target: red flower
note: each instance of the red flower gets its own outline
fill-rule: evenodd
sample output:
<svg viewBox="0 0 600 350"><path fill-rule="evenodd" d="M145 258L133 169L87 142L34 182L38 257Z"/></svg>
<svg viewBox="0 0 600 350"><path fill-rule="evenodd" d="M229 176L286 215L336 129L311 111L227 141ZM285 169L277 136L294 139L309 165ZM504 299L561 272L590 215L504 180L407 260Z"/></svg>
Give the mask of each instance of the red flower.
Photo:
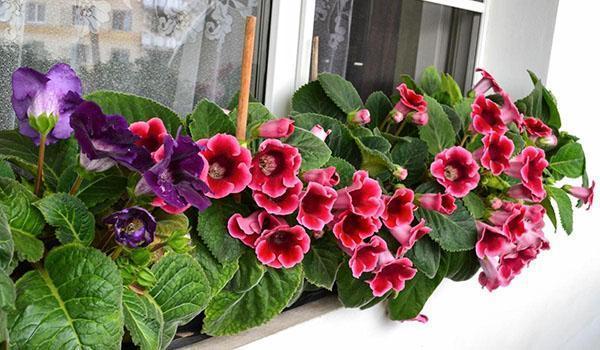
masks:
<svg viewBox="0 0 600 350"><path fill-rule="evenodd" d="M359 278L364 272L370 272L375 270L380 260L380 256L388 251L386 241L377 236L373 236L368 243L360 243L353 252L352 256L349 261L349 265L355 278Z"/></svg>
<svg viewBox="0 0 600 350"><path fill-rule="evenodd" d="M200 154L206 159L208 165L207 170L203 176L202 180L208 184L210 191L206 195L212 198L222 198L232 193L238 193L244 190L251 180L250 169L251 155L248 149L241 147L236 138L233 136L225 134L217 134L209 139L203 139L196 142L201 146L201 150Z"/></svg>
<svg viewBox="0 0 600 350"><path fill-rule="evenodd" d="M486 93L489 89L493 89L497 94L502 90L497 82L493 76L485 70L481 68L477 68L476 71L481 73L482 77L476 84L473 88L475 95L481 95Z"/></svg>
<svg viewBox="0 0 600 350"><path fill-rule="evenodd" d="M495 256L499 256L505 253L511 247L511 243L509 237L497 227L486 224L479 221L477 223L478 235L479 237L475 247L477 256L482 259L486 256L492 257Z"/></svg>
<svg viewBox="0 0 600 350"><path fill-rule="evenodd" d="M374 278L369 281L368 282L375 298L385 295L389 290L393 290L399 292L404 289L405 281L412 279L416 274L417 270L413 268L412 262L407 258L400 258L386 263L380 266L376 272Z"/></svg>
<svg viewBox="0 0 600 350"><path fill-rule="evenodd" d="M301 156L297 148L287 145L276 139L266 139L259 147L259 151L252 160L250 171L252 175L252 180L249 185L251 189L262 192L272 197L278 197L285 193L287 188L294 187L298 180L297 176L301 165Z"/></svg>
<svg viewBox="0 0 600 350"><path fill-rule="evenodd" d="M493 132L504 134L508 129L501 117L501 111L497 104L487 98L483 95L478 95L472 106L472 111L471 115L473 120L472 122L472 126L475 131L481 134L487 134Z"/></svg>
<svg viewBox="0 0 600 350"><path fill-rule="evenodd" d="M362 169L353 174L353 184L339 191L338 192L338 199L335 204L335 209L350 209L353 213L364 216L379 216L384 207L381 198L382 192L379 184L376 180L369 178L368 173Z"/></svg>
<svg viewBox="0 0 600 350"><path fill-rule="evenodd" d="M310 238L304 229L298 225L291 227L286 225L282 225L272 229L264 231L262 235L256 242L255 252L259 261L268 266L275 268L282 268L280 267L290 268L301 262L310 248Z"/></svg>
<svg viewBox="0 0 600 350"><path fill-rule="evenodd" d="M440 184L446 188L446 192L456 197L464 197L473 189L477 187L480 179L479 171L479 167L474 159L472 154L462 147L455 146L445 150L435 156L435 161L431 164L430 171Z"/></svg>
<svg viewBox="0 0 600 350"><path fill-rule="evenodd" d="M410 89L403 83L396 88L400 95L400 101L395 106L392 112L394 121L399 122L403 120L411 113L413 113L412 118L412 123L419 125L425 125L428 121L428 113L427 115L428 106L423 96L418 94L413 90Z"/></svg>
<svg viewBox="0 0 600 350"><path fill-rule="evenodd" d="M384 209L381 218L384 224L389 228L396 228L404 225L409 224L413 221L414 217L413 211L417 208L413 203L414 197L414 192L407 188L400 188L395 191L393 195L384 197Z"/></svg>
<svg viewBox="0 0 600 350"><path fill-rule="evenodd" d="M526 130L530 137L534 139L548 137L553 135L553 130L549 127L539 119L533 117L529 117L524 119L524 123Z"/></svg>
<svg viewBox="0 0 600 350"><path fill-rule="evenodd" d="M307 171L303 173L302 177L305 182L316 182L322 185L327 186L335 186L339 184L340 180L339 174L336 171L335 167L331 166L323 169L314 169Z"/></svg>
<svg viewBox="0 0 600 350"><path fill-rule="evenodd" d="M258 129L258 136L265 138L280 138L289 137L294 131L294 121L288 118L280 118L278 119L270 120L260 125Z"/></svg>
<svg viewBox="0 0 600 350"><path fill-rule="evenodd" d="M506 136L496 133L490 133L485 136L482 141L484 145L481 160L482 166L490 170L495 175L500 175L509 165L509 161L515 148L513 142Z"/></svg>
<svg viewBox="0 0 600 350"><path fill-rule="evenodd" d="M253 191L252 196L257 205L267 211L268 213L278 215L287 215L292 213L297 209L300 202L299 197L302 190L302 182L298 181L294 187L288 187L283 195L274 198L267 195L260 191Z"/></svg>
<svg viewBox="0 0 600 350"><path fill-rule="evenodd" d="M426 221L422 218L416 226L412 227L409 224L403 225L401 227L390 229L390 232L395 239L401 244L396 254L398 256L402 256L409 250L413 247L416 242L425 235L432 231L430 228L425 226Z"/></svg>
<svg viewBox="0 0 600 350"><path fill-rule="evenodd" d="M153 118L147 121L139 121L130 124L129 128L131 132L139 137L135 144L143 147L152 153L158 150L163 144L164 136L168 134L163 122L160 118Z"/></svg>
<svg viewBox="0 0 600 350"><path fill-rule="evenodd" d="M163 199L159 197L156 197L152 200L151 205L155 207L159 207L164 211L170 214L176 215L184 212L192 206L189 204L185 206L181 207L178 207L167 204Z"/></svg>
<svg viewBox="0 0 600 350"><path fill-rule="evenodd" d="M371 236L381 228L381 222L376 217L367 217L356 214L351 211L345 211L338 216L337 221L333 227L333 233L343 246L351 250L355 250L356 246L363 242L363 240Z"/></svg>
<svg viewBox="0 0 600 350"><path fill-rule="evenodd" d="M523 122L524 124L523 116L518 109L507 93L503 90L499 92L499 93L503 99L503 104L501 110L501 118L506 125L512 122L514 122L518 127L521 131L523 128Z"/></svg>
<svg viewBox="0 0 600 350"><path fill-rule="evenodd" d="M537 198L546 198L546 193L543 186L543 171L549 164L545 157L545 152L541 149L529 146L522 151L522 153L510 161L509 166L506 170L506 173L510 176L520 179L525 187Z"/></svg>
<svg viewBox="0 0 600 350"><path fill-rule="evenodd" d="M448 194L434 193L428 193L424 194L420 194L418 198L419 206L425 210L436 211L446 215L451 215L457 208L454 197Z"/></svg>
<svg viewBox="0 0 600 350"><path fill-rule="evenodd" d="M300 196L300 202L298 215L297 219L299 223L309 229L316 231L322 230L324 226L332 220L334 216L331 212L337 196L337 192L333 188L324 186L315 182L310 182L305 190Z"/></svg>
<svg viewBox="0 0 600 350"><path fill-rule="evenodd" d="M587 210L589 210L593 203L594 197L595 181L592 181L592 185L589 188L577 186L573 186L567 185L563 187L569 194L582 201L583 203L588 205Z"/></svg>
<svg viewBox="0 0 600 350"><path fill-rule="evenodd" d="M311 133L323 141L325 141L325 140L329 134L331 134L332 131L329 129L326 131L321 125L317 124L310 129Z"/></svg>
<svg viewBox="0 0 600 350"><path fill-rule="evenodd" d="M231 236L240 240L246 245L252 248L256 247L256 241L261 235L263 231L272 229L279 226L288 224L281 218L278 218L263 211L257 211L245 218L239 213L232 215L229 219L227 225L228 231Z"/></svg>
<svg viewBox="0 0 600 350"><path fill-rule="evenodd" d="M520 200L528 201L533 202L540 202L546 197L539 197L535 195L527 188L522 184L518 184L513 186L507 191L507 195L512 198Z"/></svg>
<svg viewBox="0 0 600 350"><path fill-rule="evenodd" d="M503 202L502 207L491 214L489 221L493 224L501 228L503 232L512 242L522 246L527 246L538 241L540 237L543 237L543 233L545 209L540 205L536 205L528 206L517 203L507 202Z"/></svg>

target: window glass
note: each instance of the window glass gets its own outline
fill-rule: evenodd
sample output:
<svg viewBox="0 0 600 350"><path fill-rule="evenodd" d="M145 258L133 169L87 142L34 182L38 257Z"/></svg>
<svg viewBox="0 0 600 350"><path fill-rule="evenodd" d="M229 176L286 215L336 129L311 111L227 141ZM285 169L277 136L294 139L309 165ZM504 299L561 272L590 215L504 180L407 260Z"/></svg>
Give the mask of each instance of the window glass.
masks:
<svg viewBox="0 0 600 350"><path fill-rule="evenodd" d="M419 0L317 0L314 25L314 35L319 36L319 70L343 75L354 84L363 98L367 97L369 93L378 89L391 94L402 73L418 77L426 66L435 65L439 70L452 74L461 87L468 88L472 82L481 14Z"/></svg>
<svg viewBox="0 0 600 350"><path fill-rule="evenodd" d="M267 39L270 0L37 0L33 1L15 0L0 0L0 111L12 111L10 100L10 80L12 72L21 65L44 71L59 61L71 64L82 78L86 92L107 89L129 92L155 99L174 109L183 116L190 113L194 105L203 98L209 98L225 106L239 88L242 49L246 16L255 14L258 18L253 88L252 94L261 99L264 88L264 77L260 75L266 71L266 55L258 55ZM13 119L12 112L0 114L0 128L12 127Z"/></svg>

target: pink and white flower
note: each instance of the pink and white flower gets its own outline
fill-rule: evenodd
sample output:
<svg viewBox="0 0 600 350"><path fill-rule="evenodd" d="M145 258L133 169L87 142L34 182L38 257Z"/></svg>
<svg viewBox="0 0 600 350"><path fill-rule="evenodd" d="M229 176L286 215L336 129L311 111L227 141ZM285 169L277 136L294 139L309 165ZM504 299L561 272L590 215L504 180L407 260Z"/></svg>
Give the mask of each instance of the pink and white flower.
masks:
<svg viewBox="0 0 600 350"><path fill-rule="evenodd" d="M278 197L284 194L287 188L294 187L299 180L297 176L298 175L302 160L301 156L297 148L283 143L276 139L267 139L261 143L258 151L252 159L250 171L252 175L252 179L248 186L255 191L260 191L272 197Z"/></svg>
<svg viewBox="0 0 600 350"><path fill-rule="evenodd" d="M413 279L417 272L412 263L408 258L401 258L390 261L381 265L375 273L375 275L372 279L368 281L370 287L375 297L380 297L386 294L388 291L393 290L398 293L403 290L405 286L405 281Z"/></svg>
<svg viewBox="0 0 600 350"><path fill-rule="evenodd" d="M272 229L264 231L262 235L256 242L255 252L259 261L268 266L275 268L282 268L280 267L290 268L296 265L302 261L305 254L310 250L310 238L302 226L297 225L292 227L285 225L281 225Z"/></svg>

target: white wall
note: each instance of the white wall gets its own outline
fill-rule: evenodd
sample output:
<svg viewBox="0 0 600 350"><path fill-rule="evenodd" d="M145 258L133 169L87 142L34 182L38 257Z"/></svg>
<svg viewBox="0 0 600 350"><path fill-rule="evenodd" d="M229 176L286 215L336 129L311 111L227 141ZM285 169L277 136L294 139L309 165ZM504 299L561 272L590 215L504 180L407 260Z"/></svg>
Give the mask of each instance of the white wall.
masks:
<svg viewBox="0 0 600 350"><path fill-rule="evenodd" d="M245 349L372 349L374 345L381 349L511 349L600 349L600 343L600 208L597 203L591 212L577 211L575 218L575 233L569 238L562 232L555 234L548 230L552 248L539 256L537 260L508 287L491 293L481 289L475 280L464 283L444 282L427 304L424 313L430 317L429 324L399 323L386 320L383 307L377 307L367 311L339 310L291 328L250 345ZM581 137L583 145L588 153L588 168L593 177L600 180L600 136L600 112L598 94L600 53L598 47L600 22L597 18L600 7L590 0L562 0L559 5L554 44L549 67L548 84L558 98L565 129ZM522 67L511 65L501 66L498 60L495 71L502 67L501 83L505 85L519 81L517 88L528 90L530 86ZM510 0L522 4L545 2L545 0ZM523 18L524 21L547 21L553 18ZM531 33L525 32L521 35L535 36Z"/></svg>

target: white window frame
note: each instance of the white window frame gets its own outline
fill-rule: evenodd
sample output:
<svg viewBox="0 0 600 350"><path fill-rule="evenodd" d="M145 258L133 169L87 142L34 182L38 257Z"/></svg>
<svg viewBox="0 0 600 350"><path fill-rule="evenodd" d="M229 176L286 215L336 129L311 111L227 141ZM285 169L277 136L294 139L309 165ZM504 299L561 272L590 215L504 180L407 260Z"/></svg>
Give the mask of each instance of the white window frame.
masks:
<svg viewBox="0 0 600 350"><path fill-rule="evenodd" d="M25 5L26 6L25 21L28 24L45 24L47 20L47 7L45 3L34 2L30 2ZM28 18L30 14L29 12L31 8L32 9L34 10L33 14L35 18L31 20ZM43 13L44 14L43 19L40 20L40 8L44 8Z"/></svg>
<svg viewBox="0 0 600 350"><path fill-rule="evenodd" d="M311 48L316 0L273 0L272 6L267 74L265 92L265 104L271 111L277 115L283 116L289 113L291 97L296 89L308 82L309 78ZM420 0L466 10L482 14L476 58L476 67L481 61L485 36L487 7L491 0L483 2L471 0Z"/></svg>

